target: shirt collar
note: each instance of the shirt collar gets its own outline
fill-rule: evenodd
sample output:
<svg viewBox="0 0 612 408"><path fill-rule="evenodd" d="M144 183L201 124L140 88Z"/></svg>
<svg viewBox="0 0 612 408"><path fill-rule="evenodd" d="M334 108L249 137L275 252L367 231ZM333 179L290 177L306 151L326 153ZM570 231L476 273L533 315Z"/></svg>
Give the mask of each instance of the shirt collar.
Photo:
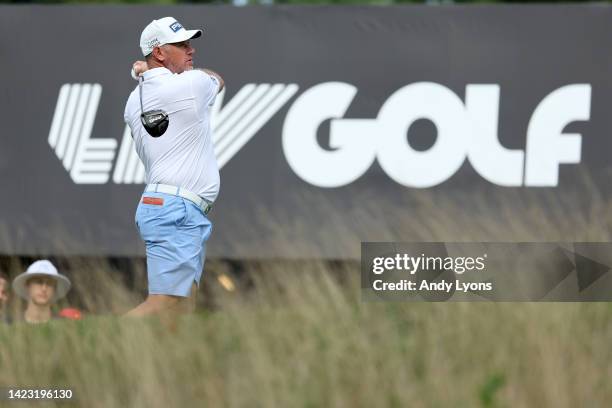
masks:
<svg viewBox="0 0 612 408"><path fill-rule="evenodd" d="M146 71L143 75L145 80L161 75L172 74L172 72L166 68L164 67L157 67Z"/></svg>

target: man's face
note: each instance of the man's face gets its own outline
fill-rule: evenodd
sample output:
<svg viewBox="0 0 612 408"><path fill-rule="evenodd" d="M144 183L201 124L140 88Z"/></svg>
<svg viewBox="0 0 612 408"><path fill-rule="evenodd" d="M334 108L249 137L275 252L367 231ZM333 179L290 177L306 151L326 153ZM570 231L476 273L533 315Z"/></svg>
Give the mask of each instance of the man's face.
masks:
<svg viewBox="0 0 612 408"><path fill-rule="evenodd" d="M43 306L50 305L56 288L56 282L54 279L46 277L33 277L28 280L27 285L28 294L31 301L35 304L39 306Z"/></svg>
<svg viewBox="0 0 612 408"><path fill-rule="evenodd" d="M4 305L8 300L8 283L5 279L0 277L0 307Z"/></svg>
<svg viewBox="0 0 612 408"><path fill-rule="evenodd" d="M164 66L174 73L180 74L181 73L193 69L193 62L192 58L195 50L190 43L190 39L179 43L166 44L160 47L165 57Z"/></svg>

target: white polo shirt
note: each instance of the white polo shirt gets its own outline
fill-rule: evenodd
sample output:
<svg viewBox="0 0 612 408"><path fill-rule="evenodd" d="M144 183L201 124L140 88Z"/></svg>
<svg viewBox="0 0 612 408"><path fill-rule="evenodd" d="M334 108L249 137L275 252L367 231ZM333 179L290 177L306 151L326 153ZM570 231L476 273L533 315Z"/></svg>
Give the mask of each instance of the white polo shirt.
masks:
<svg viewBox="0 0 612 408"><path fill-rule="evenodd" d="M154 109L163 109L169 116L169 125L162 137L154 138L147 133L140 120L141 111L138 85L130 95L125 108L124 119L131 131L137 153L144 164L147 184L158 183L181 187L191 191L212 202L216 199L220 186L219 170L213 148L212 133L210 126L210 107L214 102L220 85L216 78L200 70L190 70L176 75L167 69L162 67L149 70L144 73L143 90L143 104L145 112Z"/></svg>

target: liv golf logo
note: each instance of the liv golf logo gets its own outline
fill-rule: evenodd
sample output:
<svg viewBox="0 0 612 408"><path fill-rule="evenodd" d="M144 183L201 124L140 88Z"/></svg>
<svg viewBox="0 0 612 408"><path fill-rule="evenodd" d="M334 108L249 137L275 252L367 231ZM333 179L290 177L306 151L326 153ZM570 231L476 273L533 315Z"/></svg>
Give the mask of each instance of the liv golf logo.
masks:
<svg viewBox="0 0 612 408"><path fill-rule="evenodd" d="M291 168L301 179L315 186L331 188L347 185L358 179L377 161L388 176L397 182L408 187L425 188L437 185L449 179L467 160L480 175L491 183L502 186L557 186L560 164L580 163L582 140L581 134L563 133L564 127L573 122L590 120L591 88L590 84L573 84L564 86L545 96L535 109L528 123L526 150L509 149L501 145L498 139L500 88L497 84L467 84L464 102L453 92L440 84L425 82L410 84L394 92L381 106L376 118L343 118L349 106L358 96L358 89L352 85L340 82L327 82L312 87L301 94L292 104L284 121L282 140L284 154ZM144 168L134 150L129 128L125 128L118 154L115 138L90 139L102 89L99 84L65 84L60 90L48 141L76 184L104 184L111 178L117 184L144 183ZM296 84L247 84L223 107L224 92L219 95L211 113L215 151L221 168L299 91ZM411 125L420 119L427 119L435 125L437 132L435 143L425 151L414 150L405 137ZM329 144L332 150L321 147L317 140L317 130L326 120L330 120Z"/></svg>
<svg viewBox="0 0 612 408"><path fill-rule="evenodd" d="M98 184L107 182L114 158L117 141L113 139L90 139L93 125L97 111L102 89L99 84L64 84L60 90L54 115L48 139L50 145L75 183L80 184Z"/></svg>
<svg viewBox="0 0 612 408"><path fill-rule="evenodd" d="M61 87L48 139L49 143L76 184L103 184L109 182L112 166L116 155L117 141L113 138L90 138L102 90L100 84L66 84ZM298 90L298 86L294 84L247 84L222 108L225 90L219 94L211 113L211 125L213 129L213 141L219 167L223 166L241 149ZM113 174L113 182L119 184L144 183L144 167L135 151L129 128L126 125Z"/></svg>
<svg viewBox="0 0 612 408"><path fill-rule="evenodd" d="M283 131L283 149L290 166L301 178L314 185L322 187L340 187L353 182L366 172L376 159L388 176L397 182L408 187L425 188L437 185L447 180L468 160L474 169L489 182L502 186L556 186L558 182L559 164L579 163L581 156L581 134L563 134L564 127L573 122L590 120L591 85L587 84L574 84L561 87L543 98L534 111L528 124L526 150L508 149L501 145L498 139L498 122L500 99L500 86L493 84L467 84L465 92L465 102L449 89L436 83L423 82L407 85L393 93L382 105L375 119L348 119L342 118L359 91L355 86L340 82L318 84L304 92L293 104L287 115ZM435 125L437 132L436 142L427 151L419 151L411 147L406 136L411 124L420 119L427 119ZM317 130L323 122L330 119L329 149L323 149L317 142Z"/></svg>

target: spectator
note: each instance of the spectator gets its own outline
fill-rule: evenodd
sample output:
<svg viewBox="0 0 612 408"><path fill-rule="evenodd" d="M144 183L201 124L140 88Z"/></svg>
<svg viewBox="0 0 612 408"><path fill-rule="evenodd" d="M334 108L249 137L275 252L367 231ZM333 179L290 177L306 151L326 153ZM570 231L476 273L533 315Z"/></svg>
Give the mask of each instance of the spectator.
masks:
<svg viewBox="0 0 612 408"><path fill-rule="evenodd" d="M53 264L47 260L38 260L28 267L27 271L17 276L13 282L13 289L15 293L27 301L28 304L24 314L24 320L29 323L44 323L49 321L52 317L51 307L54 302L64 297L70 289L71 285L70 280L59 273Z"/></svg>
<svg viewBox="0 0 612 408"><path fill-rule="evenodd" d="M7 306L9 298L8 284L9 282L8 276L4 272L0 271L0 322L6 323L8 320Z"/></svg>

